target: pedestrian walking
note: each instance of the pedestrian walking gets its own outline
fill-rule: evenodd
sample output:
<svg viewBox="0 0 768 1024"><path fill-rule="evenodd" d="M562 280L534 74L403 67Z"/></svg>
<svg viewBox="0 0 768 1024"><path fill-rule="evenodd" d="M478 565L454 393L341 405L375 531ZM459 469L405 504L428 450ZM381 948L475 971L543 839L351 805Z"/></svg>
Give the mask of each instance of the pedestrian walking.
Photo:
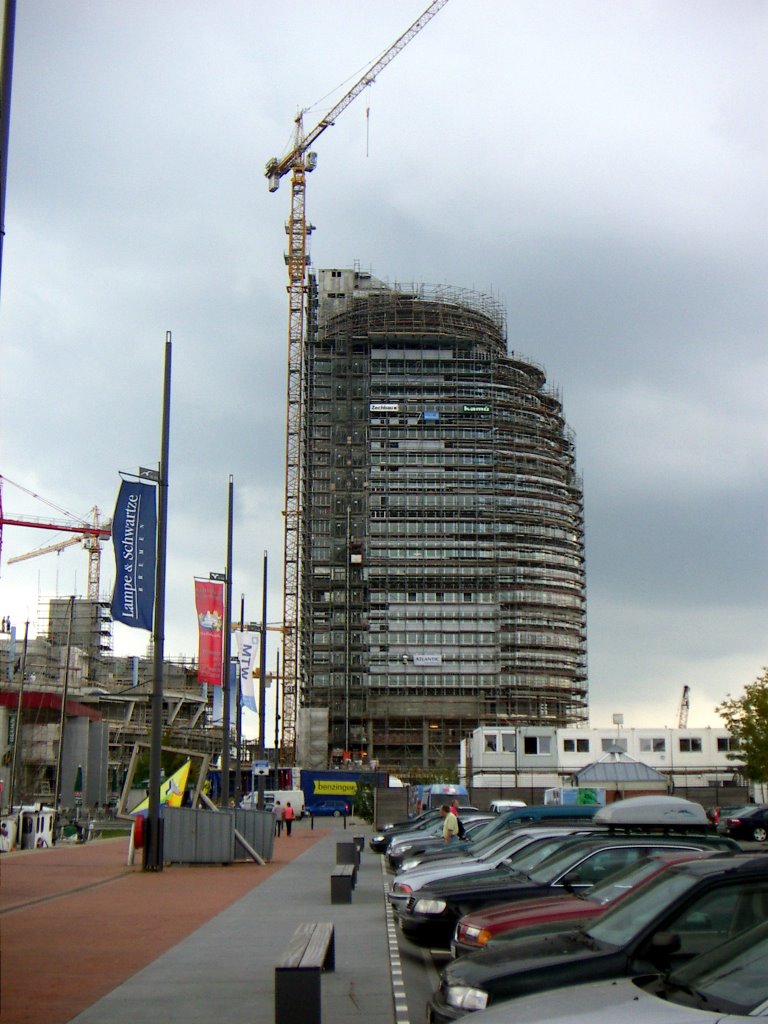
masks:
<svg viewBox="0 0 768 1024"><path fill-rule="evenodd" d="M466 838L466 830L461 820L459 812L459 803L458 798L454 797L451 802L450 809L456 818L458 830L457 836L460 840Z"/></svg>
<svg viewBox="0 0 768 1024"><path fill-rule="evenodd" d="M443 827L442 834L444 842L450 842L454 840L458 837L458 821L456 816L449 805L445 804L440 807L440 813L443 820Z"/></svg>
<svg viewBox="0 0 768 1024"><path fill-rule="evenodd" d="M273 810L275 829L275 836L280 836L282 832L283 822L282 816L283 814L283 809L281 806L280 801L274 801Z"/></svg>
<svg viewBox="0 0 768 1024"><path fill-rule="evenodd" d="M292 823L295 817L295 813L290 802L287 802L282 814L283 821L285 825L287 837L291 836Z"/></svg>

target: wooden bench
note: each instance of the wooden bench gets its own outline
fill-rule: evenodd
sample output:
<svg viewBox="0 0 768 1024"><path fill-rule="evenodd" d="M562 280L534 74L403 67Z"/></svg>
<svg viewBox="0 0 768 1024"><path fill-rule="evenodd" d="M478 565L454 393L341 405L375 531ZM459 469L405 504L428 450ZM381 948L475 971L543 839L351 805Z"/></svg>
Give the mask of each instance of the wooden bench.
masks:
<svg viewBox="0 0 768 1024"><path fill-rule="evenodd" d="M339 864L334 867L330 878L331 886L331 904L352 903L352 890L355 884L356 867L352 864Z"/></svg>
<svg viewBox="0 0 768 1024"><path fill-rule="evenodd" d="M335 971L335 944L334 925L329 922L305 922L297 927L286 949L275 967L275 1024L321 1024L321 971Z"/></svg>

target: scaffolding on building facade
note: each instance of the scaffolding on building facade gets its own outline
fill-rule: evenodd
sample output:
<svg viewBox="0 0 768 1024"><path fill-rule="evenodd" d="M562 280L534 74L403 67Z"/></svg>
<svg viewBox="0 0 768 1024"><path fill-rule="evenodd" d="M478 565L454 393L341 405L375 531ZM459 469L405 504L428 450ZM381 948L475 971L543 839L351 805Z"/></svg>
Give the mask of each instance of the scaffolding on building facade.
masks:
<svg viewBox="0 0 768 1024"><path fill-rule="evenodd" d="M301 628L301 704L330 708L328 746L355 760L375 759L390 769L454 767L459 741L476 725L504 719L519 723L578 724L587 718L585 589L582 486L575 468L574 438L565 423L559 396L548 388L542 367L507 352L504 311L495 299L458 289L391 286L357 270L321 270L309 291L315 318L307 346Z"/></svg>

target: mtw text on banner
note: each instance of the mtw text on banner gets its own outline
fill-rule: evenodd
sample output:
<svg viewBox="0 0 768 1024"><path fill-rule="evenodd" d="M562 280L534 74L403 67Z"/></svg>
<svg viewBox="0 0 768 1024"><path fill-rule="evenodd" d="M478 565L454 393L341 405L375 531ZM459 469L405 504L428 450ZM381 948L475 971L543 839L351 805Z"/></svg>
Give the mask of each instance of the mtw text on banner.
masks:
<svg viewBox="0 0 768 1024"><path fill-rule="evenodd" d="M260 638L259 633L239 630L234 632L238 653L241 705L255 712L257 710L253 674L254 667L260 652Z"/></svg>
<svg viewBox="0 0 768 1024"><path fill-rule="evenodd" d="M153 629L157 521L156 504L156 487L152 484L122 480L113 518L112 535L116 564L116 576L111 608L113 619L129 626L149 630Z"/></svg>

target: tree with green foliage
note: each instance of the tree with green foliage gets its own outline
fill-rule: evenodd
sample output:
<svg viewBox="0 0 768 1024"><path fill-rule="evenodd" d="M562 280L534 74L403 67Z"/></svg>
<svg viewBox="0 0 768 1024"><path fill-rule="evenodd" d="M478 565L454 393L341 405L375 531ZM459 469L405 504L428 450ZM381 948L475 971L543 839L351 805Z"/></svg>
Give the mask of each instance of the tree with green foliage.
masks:
<svg viewBox="0 0 768 1024"><path fill-rule="evenodd" d="M761 783L768 782L768 668L764 668L762 674L751 683L746 685L742 697L735 698L730 695L715 710L721 716L733 739L737 741L739 748L737 752L727 754L729 758L744 762L744 773L751 781Z"/></svg>
<svg viewBox="0 0 768 1024"><path fill-rule="evenodd" d="M374 811L374 802L372 786L368 783L359 783L354 803L354 814L369 823L373 823Z"/></svg>

